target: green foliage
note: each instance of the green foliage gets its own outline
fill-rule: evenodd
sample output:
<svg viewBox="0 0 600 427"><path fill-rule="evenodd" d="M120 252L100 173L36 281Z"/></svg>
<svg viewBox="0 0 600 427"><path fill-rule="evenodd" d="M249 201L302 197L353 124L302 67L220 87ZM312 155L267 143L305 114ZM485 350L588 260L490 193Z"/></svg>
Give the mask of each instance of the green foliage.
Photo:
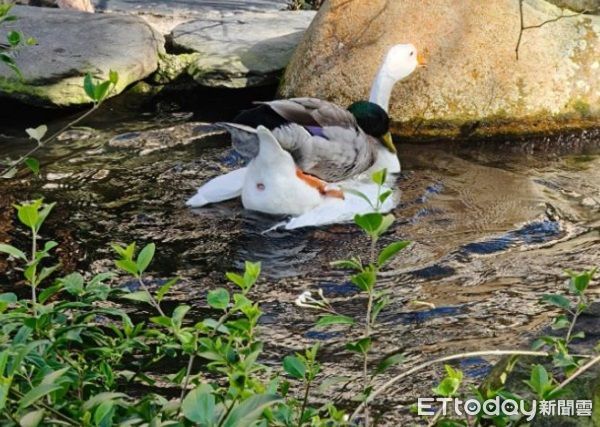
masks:
<svg viewBox="0 0 600 427"><path fill-rule="evenodd" d="M436 387L432 390L435 395L443 397L453 397L457 394L463 379L463 373L459 370L454 369L449 365L445 365L446 376L442 380Z"/></svg>
<svg viewBox="0 0 600 427"><path fill-rule="evenodd" d="M152 293L144 280L156 253L155 244L147 244L138 252L135 243L112 246L118 257L114 264L122 273L135 277L141 289L133 292L109 286L116 274L107 272L92 276L74 272L60 277L58 265L48 264L58 243L51 241L39 243L39 231L54 205L36 200L15 206L19 221L30 230L33 245L30 255L9 244L0 244L0 251L12 261L23 265L23 275L32 292L32 299L20 299L13 293L0 294L0 416L3 426L65 425L70 426L152 425L245 427L256 423L278 425L286 417L304 424L325 423L343 419L344 414L330 404L316 409L308 406L308 393L303 401L288 396L289 383L279 381L278 376L259 362L262 346L255 333L262 310L248 297L260 274L260 263L247 262L243 274L227 273L227 277L238 291L232 293L223 287L210 290L207 296L207 305L221 316L194 321L188 316L191 306L179 304L168 314L160 305L178 278L170 279ZM284 359L284 372L310 386L320 371L316 347ZM151 305L158 313L147 322L134 323L125 309L113 303L124 300ZM175 365L186 365L176 375L158 374L150 379L145 370L165 361ZM157 381L181 389L181 398L169 400L153 391ZM195 359L201 359L200 370L195 371ZM131 393L132 385L145 392Z"/></svg>

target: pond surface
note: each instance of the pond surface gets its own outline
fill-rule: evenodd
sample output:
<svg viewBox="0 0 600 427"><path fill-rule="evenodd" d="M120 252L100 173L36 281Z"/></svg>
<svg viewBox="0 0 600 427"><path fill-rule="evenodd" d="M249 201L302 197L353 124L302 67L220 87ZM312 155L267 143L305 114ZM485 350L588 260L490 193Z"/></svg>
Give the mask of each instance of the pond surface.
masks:
<svg viewBox="0 0 600 427"><path fill-rule="evenodd" d="M262 261L265 274L253 293L265 312L262 322L268 363L320 340L329 344L321 353L326 376L359 374L361 364L343 351L343 342L356 333L341 327L325 331L314 328L315 313L295 306L293 301L302 291L322 289L340 313L362 317L366 303L343 273L330 268L329 261L367 253L367 242L352 224L265 233L278 219L244 211L236 200L193 211L183 204L202 182L236 166L239 160L228 149L228 138L221 135L202 136L196 122L228 119L252 99L271 95L264 92L223 95L217 92L204 92L179 103L164 102L145 112L113 102L79 128L39 152L43 172L39 180L23 176L0 183L0 238L21 246L27 241L12 219L11 202L42 196L58 203L42 235L60 242L59 258L67 270L79 268L100 272L112 266L109 242L155 242L158 249L149 280L155 285L176 274L182 278L172 300L193 304L198 318L206 314L205 293L213 287L225 285L224 272L240 269L244 260ZM403 197L394 212L397 221L382 243L404 238L415 242L384 272L379 286L391 293L393 303L382 314L376 336L376 358L403 351L411 358L487 349L525 348L554 314L537 302L542 294L565 290L564 268L582 269L600 265L600 138L592 132L562 138L464 144L398 144L404 170L397 182ZM417 396L428 397L438 370L431 370L398 385L378 403L390 410L381 423L393 425L399 414L406 415ZM30 146L20 129L39 124L39 117L2 124L0 131L0 157L15 156ZM485 376L494 360L470 359L460 365L473 382ZM0 273L0 287L14 288L12 272ZM58 128L66 119L49 116L49 125ZM349 397L351 393L341 391L339 397ZM132 285L124 277L121 284ZM193 110L193 104L206 106Z"/></svg>

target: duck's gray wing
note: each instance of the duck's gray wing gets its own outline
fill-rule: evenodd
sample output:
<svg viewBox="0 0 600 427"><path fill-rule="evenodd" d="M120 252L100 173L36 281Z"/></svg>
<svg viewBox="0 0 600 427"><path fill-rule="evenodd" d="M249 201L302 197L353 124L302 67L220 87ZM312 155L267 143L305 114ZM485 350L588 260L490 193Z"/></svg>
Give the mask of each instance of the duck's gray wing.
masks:
<svg viewBox="0 0 600 427"><path fill-rule="evenodd" d="M358 128L324 127L323 132L324 137L311 135L305 128L295 124L290 124L276 129L272 132L283 148L291 154L299 168L306 172L329 182L336 182L352 177L365 171L376 161L376 144L363 132Z"/></svg>
<svg viewBox="0 0 600 427"><path fill-rule="evenodd" d="M306 97L271 101L264 103L285 119L291 123L295 123L304 126L318 126L322 127L331 126L337 126L345 128L353 128L358 126L355 117L348 111L340 107L333 103L316 98L310 98Z"/></svg>

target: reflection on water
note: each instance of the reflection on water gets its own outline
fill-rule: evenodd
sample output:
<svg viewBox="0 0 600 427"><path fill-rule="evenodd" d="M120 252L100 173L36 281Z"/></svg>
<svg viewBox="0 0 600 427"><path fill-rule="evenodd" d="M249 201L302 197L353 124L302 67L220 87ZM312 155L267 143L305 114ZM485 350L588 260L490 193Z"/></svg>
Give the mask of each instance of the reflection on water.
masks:
<svg viewBox="0 0 600 427"><path fill-rule="evenodd" d="M393 302L381 316L376 338L379 357L396 352L435 354L446 352L524 346L545 324L551 313L537 303L541 294L564 289L563 268L580 269L600 265L600 156L592 144L583 149L576 141L567 141L579 151L568 155L543 148L538 151L532 141L517 145L400 144L399 150L404 170L398 184L403 198L394 213L398 220L382 243L405 238L415 243L384 272L380 286L391 294ZM332 343L322 355L330 376L359 371L358 362L344 354L340 344L355 332L342 327L326 331L314 328L314 313L299 309L292 302L301 291L321 289L342 314L361 316L366 303L342 272L331 269L329 262L349 255L366 255L366 241L353 226L345 224L319 228L263 233L280 219L243 211L239 200L190 211L184 203L199 184L237 164L223 137L199 138L177 145L190 135L166 134L170 148L144 154L138 145L109 146L108 141L121 133L134 132L115 140L122 143L136 139L148 129L176 126L189 120L189 116L164 113L157 123L155 116L126 118L114 128L98 122L92 124L95 129L75 132L41 152L43 175L38 179L15 180L0 187L0 200L5 215L0 218L0 238L22 244L25 238L6 217L10 202L40 196L59 203L44 232L44 238L52 238L64 245L60 260L69 268L107 269L110 265L108 242L155 242L159 248L152 277L158 284L168 276L181 275L182 284L173 296L204 308L204 297L208 288L224 285L223 272L241 268L244 260L261 260L265 273L255 292L265 312L262 333L270 343L266 350L268 357L297 350L316 340ZM390 391L382 405L403 412L415 396L427 393L436 374L433 370ZM490 361L470 358L460 365L471 378L480 378L489 370ZM0 147L5 155L21 151L24 141L13 137L0 139ZM0 283L7 288L12 277L1 274Z"/></svg>

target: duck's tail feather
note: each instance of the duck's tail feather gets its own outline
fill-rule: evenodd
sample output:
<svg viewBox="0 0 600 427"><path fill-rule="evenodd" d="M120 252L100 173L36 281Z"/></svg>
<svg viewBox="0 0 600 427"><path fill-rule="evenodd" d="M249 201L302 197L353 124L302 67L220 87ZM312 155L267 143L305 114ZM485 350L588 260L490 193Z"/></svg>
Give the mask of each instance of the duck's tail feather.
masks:
<svg viewBox="0 0 600 427"><path fill-rule="evenodd" d="M235 198L241 195L247 169L244 167L217 177L209 181L200 187L195 195L186 202L186 205L193 207L201 207L210 204Z"/></svg>
<svg viewBox="0 0 600 427"><path fill-rule="evenodd" d="M259 140L255 128L242 124L223 122L219 122L214 125L230 133L232 141L232 145L235 150L244 157L251 159L258 155L259 147Z"/></svg>

